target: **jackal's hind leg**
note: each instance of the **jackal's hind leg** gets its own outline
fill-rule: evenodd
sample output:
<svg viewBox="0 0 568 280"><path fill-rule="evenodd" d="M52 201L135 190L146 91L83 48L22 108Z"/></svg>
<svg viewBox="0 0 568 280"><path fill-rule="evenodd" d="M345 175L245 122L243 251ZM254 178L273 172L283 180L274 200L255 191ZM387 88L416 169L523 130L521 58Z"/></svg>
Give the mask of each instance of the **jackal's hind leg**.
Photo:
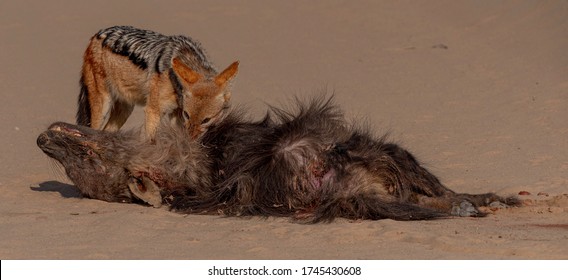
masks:
<svg viewBox="0 0 568 280"><path fill-rule="evenodd" d="M110 116L104 127L104 130L111 131L116 131L120 129L124 124L128 118L131 114L134 108L134 105L124 102L117 100L115 102L110 110Z"/></svg>

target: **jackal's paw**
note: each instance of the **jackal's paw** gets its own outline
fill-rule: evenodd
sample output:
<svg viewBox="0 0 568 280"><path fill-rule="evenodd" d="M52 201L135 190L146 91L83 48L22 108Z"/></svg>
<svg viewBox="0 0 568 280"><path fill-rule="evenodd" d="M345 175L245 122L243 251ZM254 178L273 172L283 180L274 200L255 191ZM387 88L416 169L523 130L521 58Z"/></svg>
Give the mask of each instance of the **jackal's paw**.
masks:
<svg viewBox="0 0 568 280"><path fill-rule="evenodd" d="M451 211L451 215L456 216L465 217L478 216L479 212L473 204L468 201L463 200L459 205L453 205Z"/></svg>

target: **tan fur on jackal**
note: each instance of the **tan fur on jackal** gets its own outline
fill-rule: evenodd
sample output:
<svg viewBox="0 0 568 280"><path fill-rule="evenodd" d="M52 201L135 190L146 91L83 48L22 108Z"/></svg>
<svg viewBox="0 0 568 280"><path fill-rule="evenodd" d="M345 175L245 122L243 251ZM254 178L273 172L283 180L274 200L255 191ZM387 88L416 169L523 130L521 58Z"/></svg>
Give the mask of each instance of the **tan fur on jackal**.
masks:
<svg viewBox="0 0 568 280"><path fill-rule="evenodd" d="M183 122L191 137L195 138L201 135L210 125L223 118L231 96L230 85L238 71L238 62L233 63L219 74L212 65L198 42L184 36L166 36L151 31L125 26L119 26L101 30L92 38L85 52L81 80L81 91L78 102L77 123L97 129L114 131L120 129L132 112L135 105L145 106L145 136L153 138L161 118L166 115L174 120Z"/></svg>

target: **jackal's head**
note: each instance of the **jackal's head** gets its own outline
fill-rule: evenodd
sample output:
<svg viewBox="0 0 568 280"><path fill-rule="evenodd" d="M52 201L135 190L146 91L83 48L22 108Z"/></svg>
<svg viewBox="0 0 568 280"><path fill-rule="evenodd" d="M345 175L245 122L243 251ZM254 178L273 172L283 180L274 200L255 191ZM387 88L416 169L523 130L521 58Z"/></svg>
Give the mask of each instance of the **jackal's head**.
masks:
<svg viewBox="0 0 568 280"><path fill-rule="evenodd" d="M231 84L238 71L239 61L234 62L219 74L213 77L207 77L191 69L177 58L173 60L173 69L180 79L180 81L183 85L183 96L182 111L185 128L187 128L192 139L199 137L206 131L209 126L223 119L229 106L229 102L231 95Z"/></svg>

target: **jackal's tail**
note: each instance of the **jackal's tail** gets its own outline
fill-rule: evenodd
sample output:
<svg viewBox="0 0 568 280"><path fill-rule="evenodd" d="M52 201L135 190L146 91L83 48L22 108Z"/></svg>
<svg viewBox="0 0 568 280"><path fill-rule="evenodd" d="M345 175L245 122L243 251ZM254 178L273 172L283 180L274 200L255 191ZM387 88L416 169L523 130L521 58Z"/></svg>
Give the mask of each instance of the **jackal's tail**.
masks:
<svg viewBox="0 0 568 280"><path fill-rule="evenodd" d="M80 88L80 93L78 99L78 110L76 116L76 121L78 125L86 126L90 126L91 124L90 104L89 101L89 94L87 86L85 85L83 77L81 77L80 84L81 90Z"/></svg>

